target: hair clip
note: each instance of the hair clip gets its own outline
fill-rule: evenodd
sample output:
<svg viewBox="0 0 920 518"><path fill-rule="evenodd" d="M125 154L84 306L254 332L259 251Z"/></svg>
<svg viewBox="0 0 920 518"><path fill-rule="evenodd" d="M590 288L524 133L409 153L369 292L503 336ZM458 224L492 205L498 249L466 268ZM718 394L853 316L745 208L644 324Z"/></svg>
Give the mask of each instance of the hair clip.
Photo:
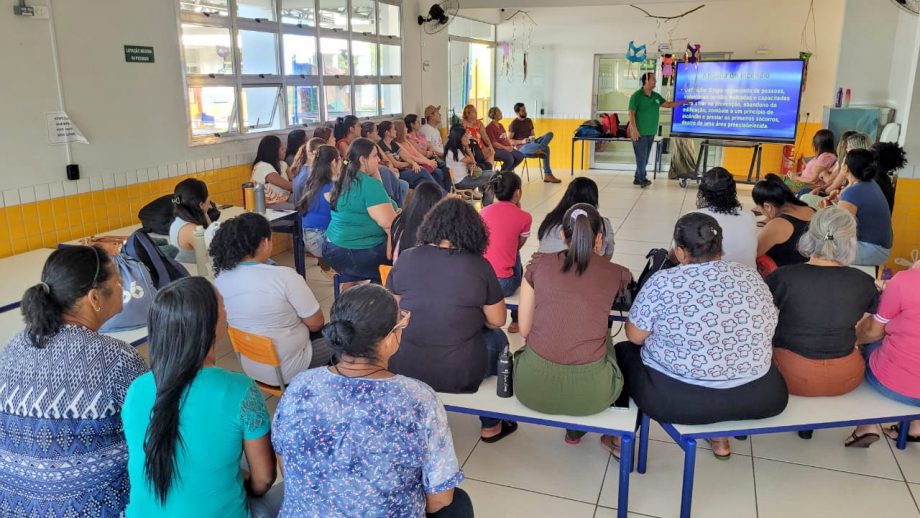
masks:
<svg viewBox="0 0 920 518"><path fill-rule="evenodd" d="M831 233L829 232L824 236L824 240L827 241L833 241L834 239L834 235Z"/></svg>
<svg viewBox="0 0 920 518"><path fill-rule="evenodd" d="M582 216L587 217L588 213L583 209L577 209L573 211L570 217L573 222L577 220L577 218Z"/></svg>
<svg viewBox="0 0 920 518"><path fill-rule="evenodd" d="M36 286L39 286L46 295L50 294L50 287L47 283L43 282L39 282Z"/></svg>

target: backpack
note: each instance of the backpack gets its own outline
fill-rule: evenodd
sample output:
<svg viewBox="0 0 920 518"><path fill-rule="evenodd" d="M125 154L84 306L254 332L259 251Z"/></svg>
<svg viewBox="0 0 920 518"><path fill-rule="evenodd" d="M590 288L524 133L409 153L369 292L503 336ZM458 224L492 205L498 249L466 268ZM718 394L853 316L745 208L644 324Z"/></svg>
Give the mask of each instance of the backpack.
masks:
<svg viewBox="0 0 920 518"><path fill-rule="evenodd" d="M601 123L596 120L589 120L586 121L576 129L575 136L585 138L599 138L603 136L603 127Z"/></svg>
<svg viewBox="0 0 920 518"><path fill-rule="evenodd" d="M120 273L123 289L123 309L104 323L99 330L104 332L124 331L138 329L147 325L147 314L157 290L151 278L150 272L144 264L128 254L124 248L121 253L112 257Z"/></svg>
<svg viewBox="0 0 920 518"><path fill-rule="evenodd" d="M152 283L156 290L161 289L173 281L190 275L187 269L180 263L162 253L144 230L137 230L130 235L124 246L123 253L137 260L147 267L150 274Z"/></svg>
<svg viewBox="0 0 920 518"><path fill-rule="evenodd" d="M669 257L669 250L661 248L653 248L646 254L647 263L639 277L634 288L633 295L633 300L637 296L641 289L651 276L659 271L677 266Z"/></svg>
<svg viewBox="0 0 920 518"><path fill-rule="evenodd" d="M620 129L618 114L614 113L609 114L602 114L601 119L604 134L609 137L616 138L620 137Z"/></svg>
<svg viewBox="0 0 920 518"><path fill-rule="evenodd" d="M138 215L142 228L143 232L163 235L168 235L172 223L174 219L174 207L172 201L174 195L170 194L155 199L140 209ZM218 220L220 216L220 212L213 203L208 211L208 218L213 222Z"/></svg>

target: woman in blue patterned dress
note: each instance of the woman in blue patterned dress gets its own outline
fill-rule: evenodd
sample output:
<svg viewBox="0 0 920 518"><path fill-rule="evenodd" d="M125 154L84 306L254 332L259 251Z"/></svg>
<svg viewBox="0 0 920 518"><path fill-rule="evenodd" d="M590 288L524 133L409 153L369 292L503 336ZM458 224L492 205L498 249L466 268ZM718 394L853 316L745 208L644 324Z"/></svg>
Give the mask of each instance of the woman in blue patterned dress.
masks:
<svg viewBox="0 0 920 518"><path fill-rule="evenodd" d="M97 333L103 323L122 310L122 287L118 270L102 248L77 246L54 251L44 265L41 282L24 292L21 309L27 328L14 336L0 356L0 516L59 517L67 516L98 517L120 516L128 501L127 450L122 430L122 405L130 383L147 370L144 361L130 344Z"/></svg>
<svg viewBox="0 0 920 518"><path fill-rule="evenodd" d="M455 453L445 411L433 390L419 381L391 373L387 368L389 359L398 349L402 330L408 325L409 312L400 309L394 296L379 285L363 285L346 291L335 302L331 311L331 319L323 331L331 347L339 353L342 361L333 367L306 371L298 375L285 392L276 411L272 439L276 452L282 457L285 481L285 495L280 517L410 517L465 518L473 516L472 505L467 494L457 487L463 479Z"/></svg>

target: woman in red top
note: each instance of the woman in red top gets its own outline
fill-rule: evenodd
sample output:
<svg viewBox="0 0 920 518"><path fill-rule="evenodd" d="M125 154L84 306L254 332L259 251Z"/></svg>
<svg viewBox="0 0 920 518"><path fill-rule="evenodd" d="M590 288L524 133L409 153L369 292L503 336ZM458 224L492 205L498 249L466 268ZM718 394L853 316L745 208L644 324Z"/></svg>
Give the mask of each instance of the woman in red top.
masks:
<svg viewBox="0 0 920 518"><path fill-rule="evenodd" d="M493 146L495 159L502 161L502 171L514 171L519 164L524 160L524 155L512 146L505 128L500 122L503 117L501 110L497 107L493 107L489 110L488 115L491 121L486 128L486 133Z"/></svg>
<svg viewBox="0 0 920 518"><path fill-rule="evenodd" d="M489 137L482 123L478 118L476 107L470 104L463 109L461 122L463 126L470 134L471 139L476 143L482 154L483 161L490 164L494 163L495 154L495 150ZM476 157L478 163L480 157Z"/></svg>
<svg viewBox="0 0 920 518"><path fill-rule="evenodd" d="M360 137L360 125L358 117L351 115L337 118L334 130L334 135L336 142L336 146L341 156L347 156L348 152L348 148L352 140Z"/></svg>

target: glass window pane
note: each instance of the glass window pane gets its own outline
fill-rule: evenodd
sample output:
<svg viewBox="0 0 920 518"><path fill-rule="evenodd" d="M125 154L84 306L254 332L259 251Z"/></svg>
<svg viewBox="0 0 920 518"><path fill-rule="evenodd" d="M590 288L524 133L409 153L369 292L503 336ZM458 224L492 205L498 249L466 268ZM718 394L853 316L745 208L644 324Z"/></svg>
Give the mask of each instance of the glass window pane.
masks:
<svg viewBox="0 0 920 518"><path fill-rule="evenodd" d="M313 36L307 36L287 34L283 35L284 51L284 73L287 75L318 75L316 52L316 38Z"/></svg>
<svg viewBox="0 0 920 518"><path fill-rule="evenodd" d="M385 84L381 86L381 102L382 114L386 115L391 114L397 114L402 112L402 87L398 84Z"/></svg>
<svg viewBox="0 0 920 518"><path fill-rule="evenodd" d="M228 0L180 0L180 9L184 11L222 16L227 17L229 14Z"/></svg>
<svg viewBox="0 0 920 518"><path fill-rule="evenodd" d="M316 122L320 120L319 105L319 86L295 86L293 87L287 87L287 99L289 119L292 125Z"/></svg>
<svg viewBox="0 0 920 518"><path fill-rule="evenodd" d="M237 16L242 18L259 19L275 21L275 14L273 0L237 0Z"/></svg>
<svg viewBox="0 0 920 518"><path fill-rule="evenodd" d="M324 87L325 99L325 120L333 120L338 117L352 114L350 91L350 86L346 85Z"/></svg>
<svg viewBox="0 0 920 518"><path fill-rule="evenodd" d="M233 125L234 107L236 100L234 87L195 87L188 89L189 112L193 136L207 136L219 133L228 133Z"/></svg>
<svg viewBox="0 0 920 518"><path fill-rule="evenodd" d="M319 19L320 27L325 28L347 30L347 0L320 0L320 6Z"/></svg>
<svg viewBox="0 0 920 518"><path fill-rule="evenodd" d="M281 17L282 23L299 24L303 26L315 27L315 5L314 0L285 0L282 2Z"/></svg>
<svg viewBox="0 0 920 518"><path fill-rule="evenodd" d="M400 36L400 7L381 3L379 3L379 32L381 36Z"/></svg>
<svg viewBox="0 0 920 518"><path fill-rule="evenodd" d="M356 85L355 90L355 115L359 117L369 117L378 115L377 84L369 85Z"/></svg>
<svg viewBox="0 0 920 518"><path fill-rule="evenodd" d="M362 41L352 41L352 48L354 63L354 75L359 76L377 76L377 45Z"/></svg>
<svg viewBox="0 0 920 518"><path fill-rule="evenodd" d="M256 131L280 128L279 99L279 87L271 86L267 87L243 87L242 104L243 123L248 131Z"/></svg>
<svg viewBox="0 0 920 518"><path fill-rule="evenodd" d="M397 76L401 75L401 50L400 46L394 45L381 45L381 54L380 75L385 76Z"/></svg>
<svg viewBox="0 0 920 518"><path fill-rule="evenodd" d="M352 9L351 16L352 32L359 33L376 34L376 21L375 0L352 0Z"/></svg>
<svg viewBox="0 0 920 518"><path fill-rule="evenodd" d="M494 41L495 37L495 25L466 18L455 16L448 29L449 35L456 36Z"/></svg>
<svg viewBox="0 0 920 518"><path fill-rule="evenodd" d="M322 73L325 75L350 75L348 47L348 41L343 39L325 38L321 38L320 43L320 48L322 55Z"/></svg>
<svg viewBox="0 0 920 518"><path fill-rule="evenodd" d="M242 74L278 74L276 53L277 49L275 33L251 31L238 31L242 66Z"/></svg>
<svg viewBox="0 0 920 518"><path fill-rule="evenodd" d="M230 30L226 28L211 27L189 24L182 24L182 41L185 64L187 74L233 74Z"/></svg>

